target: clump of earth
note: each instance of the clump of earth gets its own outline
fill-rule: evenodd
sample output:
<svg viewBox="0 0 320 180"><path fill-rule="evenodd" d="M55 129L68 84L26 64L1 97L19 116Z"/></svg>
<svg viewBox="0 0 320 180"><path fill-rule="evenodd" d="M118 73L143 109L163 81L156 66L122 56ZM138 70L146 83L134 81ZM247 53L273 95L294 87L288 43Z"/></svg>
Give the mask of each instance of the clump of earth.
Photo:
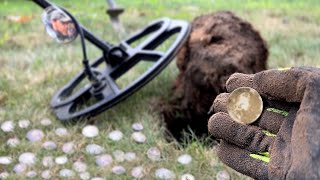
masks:
<svg viewBox="0 0 320 180"><path fill-rule="evenodd" d="M227 11L222 11L211 14L203 15L195 18L191 24L192 28L191 33L187 41L180 51L177 56L177 65L179 72L173 86L172 93L169 100L161 100L160 105L160 112L163 117L166 124L167 128L174 137L180 139L183 130L187 129L188 125L197 135L202 135L207 133L207 122L209 117L208 112L213 101L218 94L226 91L225 84L230 75L236 72L245 73L249 74L258 72L266 69L268 54L267 45L260 35L258 31L254 29L250 23L236 16L232 13Z"/></svg>

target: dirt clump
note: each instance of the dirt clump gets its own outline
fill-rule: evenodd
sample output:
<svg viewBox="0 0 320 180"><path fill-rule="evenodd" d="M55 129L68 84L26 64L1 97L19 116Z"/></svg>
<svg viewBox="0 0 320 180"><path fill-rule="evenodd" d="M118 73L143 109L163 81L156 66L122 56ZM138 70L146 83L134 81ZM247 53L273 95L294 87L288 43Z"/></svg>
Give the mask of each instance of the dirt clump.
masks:
<svg viewBox="0 0 320 180"><path fill-rule="evenodd" d="M226 11L222 11L211 14L199 16L193 20L191 33L187 41L180 51L177 56L177 66L179 70L178 76L174 84L170 100L160 103L160 110L166 124L167 128L173 136L179 139L183 130L189 127L198 135L207 134L207 122L209 117L208 112L213 101L219 93L225 92L225 84L230 75L236 72L247 73L255 73L266 69L266 64L268 56L268 50L265 42L257 31L247 22L237 17L233 13Z"/></svg>

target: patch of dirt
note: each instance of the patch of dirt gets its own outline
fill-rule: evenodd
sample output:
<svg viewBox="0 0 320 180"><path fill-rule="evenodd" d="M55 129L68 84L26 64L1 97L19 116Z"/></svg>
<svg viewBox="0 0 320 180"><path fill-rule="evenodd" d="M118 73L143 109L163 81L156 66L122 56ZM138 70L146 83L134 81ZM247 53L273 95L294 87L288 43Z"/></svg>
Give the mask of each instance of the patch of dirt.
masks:
<svg viewBox="0 0 320 180"><path fill-rule="evenodd" d="M194 19L192 23L192 32L187 42L177 56L177 65L179 73L174 85L171 98L168 103L163 101L159 103L161 113L168 129L175 138L180 139L182 130L186 129L188 126L198 135L207 134L207 130L208 112L213 101L219 93L225 92L225 84L230 75L236 72L247 73L255 73L266 69L266 64L268 56L268 50L265 42L257 31L247 22L237 17L231 12L222 11L215 13L201 16Z"/></svg>

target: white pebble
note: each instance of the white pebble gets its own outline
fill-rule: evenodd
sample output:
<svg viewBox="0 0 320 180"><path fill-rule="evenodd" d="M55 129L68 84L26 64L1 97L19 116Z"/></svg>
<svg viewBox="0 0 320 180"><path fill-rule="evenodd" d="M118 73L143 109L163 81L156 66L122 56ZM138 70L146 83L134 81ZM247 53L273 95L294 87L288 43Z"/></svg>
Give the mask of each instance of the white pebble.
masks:
<svg viewBox="0 0 320 180"><path fill-rule="evenodd" d="M87 166L84 162L78 161L76 161L73 165L73 169L77 172L85 172L87 170Z"/></svg>
<svg viewBox="0 0 320 180"><path fill-rule="evenodd" d="M13 169L13 170L16 174L20 174L26 171L27 167L25 164L24 164L18 163L20 164L16 164Z"/></svg>
<svg viewBox="0 0 320 180"><path fill-rule="evenodd" d="M117 150L113 152L113 156L114 156L116 161L121 162L123 162L125 159L125 153L124 152L120 150Z"/></svg>
<svg viewBox="0 0 320 180"><path fill-rule="evenodd" d="M124 134L120 131L118 130L116 130L109 133L109 138L113 141L118 141L122 139L123 135Z"/></svg>
<svg viewBox="0 0 320 180"><path fill-rule="evenodd" d="M161 169L157 169L155 173L155 176L156 178L165 180L174 179L175 177L175 172L174 174L171 170L164 168L159 168Z"/></svg>
<svg viewBox="0 0 320 180"><path fill-rule="evenodd" d="M51 156L45 156L42 161L43 166L48 167L52 167L54 164L54 158Z"/></svg>
<svg viewBox="0 0 320 180"><path fill-rule="evenodd" d="M12 163L12 158L7 156L1 156L0 159L0 164L4 165L8 165Z"/></svg>
<svg viewBox="0 0 320 180"><path fill-rule="evenodd" d="M146 141L146 137L143 133L139 132L134 132L131 137L135 142L140 143L144 143Z"/></svg>
<svg viewBox="0 0 320 180"><path fill-rule="evenodd" d="M86 152L89 154L98 155L104 152L104 148L102 146L95 144L90 144L86 146Z"/></svg>
<svg viewBox="0 0 320 180"><path fill-rule="evenodd" d="M132 161L136 159L136 153L132 152L127 152L125 155L125 159L128 161Z"/></svg>
<svg viewBox="0 0 320 180"><path fill-rule="evenodd" d="M86 126L82 129L82 133L85 137L92 138L98 136L99 132L98 128L95 126L92 125L88 125Z"/></svg>
<svg viewBox="0 0 320 180"><path fill-rule="evenodd" d="M41 119L40 124L44 126L48 126L52 124L52 121L50 119L46 118L42 119L42 121Z"/></svg>
<svg viewBox="0 0 320 180"><path fill-rule="evenodd" d="M46 149L47 150L52 150L57 148L57 146L55 142L51 141L47 141L43 143L42 147Z"/></svg>
<svg viewBox="0 0 320 180"><path fill-rule="evenodd" d="M28 128L30 124L30 121L26 119L22 120L21 119L18 123L19 127L23 129Z"/></svg>
<svg viewBox="0 0 320 180"><path fill-rule="evenodd" d="M68 142L64 144L63 143L62 150L63 152L67 154L71 154L74 153L74 143L72 142Z"/></svg>
<svg viewBox="0 0 320 180"><path fill-rule="evenodd" d="M122 166L114 166L112 169L112 171L113 173L118 175L122 174L126 172L125 168Z"/></svg>
<svg viewBox="0 0 320 180"><path fill-rule="evenodd" d="M88 172L84 172L79 174L81 180L89 180L90 178L90 173Z"/></svg>
<svg viewBox="0 0 320 180"><path fill-rule="evenodd" d="M136 123L132 124L132 129L136 131L142 131L143 129L143 125L140 123Z"/></svg>
<svg viewBox="0 0 320 180"><path fill-rule="evenodd" d="M68 134L68 132L66 128L58 128L55 130L55 134L61 137L69 135Z"/></svg>
<svg viewBox="0 0 320 180"><path fill-rule="evenodd" d="M12 138L8 139L6 144L10 147L15 147L19 145L20 144L20 140L19 139L15 137L16 138Z"/></svg>
<svg viewBox="0 0 320 180"><path fill-rule="evenodd" d="M41 177L44 179L50 179L51 177L51 172L48 170L46 170L41 173Z"/></svg>
<svg viewBox="0 0 320 180"><path fill-rule="evenodd" d="M179 156L177 160L180 164L186 165L190 163L192 161L192 157L188 154L184 154L180 156Z"/></svg>
<svg viewBox="0 0 320 180"><path fill-rule="evenodd" d="M219 180L230 180L231 179L229 173L227 171L223 170L221 171L219 171L216 176L216 179Z"/></svg>
<svg viewBox="0 0 320 180"><path fill-rule="evenodd" d="M99 167L103 167L108 166L113 162L113 160L111 156L112 155L107 154L103 154L105 155L96 156L96 163Z"/></svg>
<svg viewBox="0 0 320 180"><path fill-rule="evenodd" d="M131 172L131 175L135 178L139 179L143 177L144 175L144 171L143 173L144 170L142 166L136 166L138 167L134 167Z"/></svg>
<svg viewBox="0 0 320 180"><path fill-rule="evenodd" d="M104 178L100 177L94 177L90 180L106 180Z"/></svg>
<svg viewBox="0 0 320 180"><path fill-rule="evenodd" d="M73 171L69 169L63 169L59 171L59 172L60 177L73 177L75 175L74 171Z"/></svg>
<svg viewBox="0 0 320 180"><path fill-rule="evenodd" d="M160 151L157 147L153 147L151 148L147 151L147 155L150 160L155 161L159 161L161 157L161 155Z"/></svg>
<svg viewBox="0 0 320 180"><path fill-rule="evenodd" d="M3 180L9 177L10 174L7 172L1 172L0 175L0 179L4 179Z"/></svg>
<svg viewBox="0 0 320 180"><path fill-rule="evenodd" d="M38 129L33 129L29 131L26 136L28 140L32 142L36 142L42 140L44 136L44 135L43 131L42 131Z"/></svg>
<svg viewBox="0 0 320 180"><path fill-rule="evenodd" d="M35 164L36 160L36 157L34 153L27 152L22 154L19 156L19 162L29 166Z"/></svg>
<svg viewBox="0 0 320 180"><path fill-rule="evenodd" d="M13 121L6 121L2 123L1 127L2 131L7 132L12 132L14 129L14 125Z"/></svg>
<svg viewBox="0 0 320 180"><path fill-rule="evenodd" d="M37 172L33 171L28 171L30 172L27 172L26 176L30 178L33 178L37 176Z"/></svg>
<svg viewBox="0 0 320 180"><path fill-rule="evenodd" d="M183 174L181 178L181 180L195 180L194 176L190 174Z"/></svg>
<svg viewBox="0 0 320 180"><path fill-rule="evenodd" d="M61 165L62 165L68 162L68 160L67 156L60 156L55 158L55 163Z"/></svg>

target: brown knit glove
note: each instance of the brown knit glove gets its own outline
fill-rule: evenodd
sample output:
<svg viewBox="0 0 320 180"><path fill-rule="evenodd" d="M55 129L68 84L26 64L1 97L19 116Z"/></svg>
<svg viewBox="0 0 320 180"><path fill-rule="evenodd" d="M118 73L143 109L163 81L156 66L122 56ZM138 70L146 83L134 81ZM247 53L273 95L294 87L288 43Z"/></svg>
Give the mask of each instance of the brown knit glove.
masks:
<svg viewBox="0 0 320 180"><path fill-rule="evenodd" d="M214 111L216 112L210 119L208 125L209 132L215 137L221 140L218 150L218 156L225 164L242 173L257 179L320 179L320 70L316 68L312 68L301 67L291 69L286 71L270 70L251 75L241 74L237 73L232 75L227 82L227 91L231 92L239 87L250 87L257 90L264 100L264 110L258 121L250 125L244 125L234 122L227 113L226 103L229 95L228 93L220 94L215 100L213 104Z"/></svg>

